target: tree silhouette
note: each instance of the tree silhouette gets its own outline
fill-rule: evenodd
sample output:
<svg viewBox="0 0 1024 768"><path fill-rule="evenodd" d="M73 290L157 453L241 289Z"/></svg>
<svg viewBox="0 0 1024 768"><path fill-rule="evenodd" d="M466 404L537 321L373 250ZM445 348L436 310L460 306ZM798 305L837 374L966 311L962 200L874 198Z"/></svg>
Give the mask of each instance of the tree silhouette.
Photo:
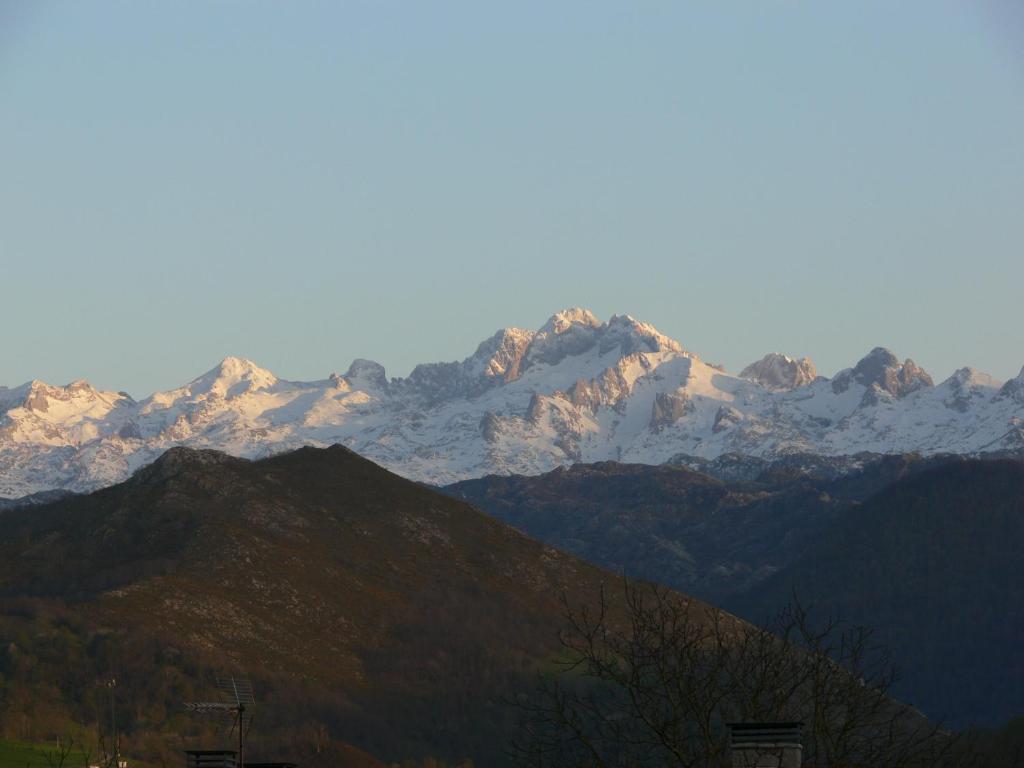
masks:
<svg viewBox="0 0 1024 768"><path fill-rule="evenodd" d="M602 591L595 606L574 606L565 601L567 627L560 635L564 653L554 672L542 675L536 692L517 701L522 716L520 734L510 750L517 763L526 766L595 766L599 767L668 766L715 768L729 764L729 722L804 722L803 765L825 768L868 766L906 768L980 765L980 759L967 739L946 732L912 707L893 700L888 693L897 675L884 649L873 644L871 630L832 619L815 628L797 598L766 627L757 627L664 588L624 579L621 603Z"/></svg>

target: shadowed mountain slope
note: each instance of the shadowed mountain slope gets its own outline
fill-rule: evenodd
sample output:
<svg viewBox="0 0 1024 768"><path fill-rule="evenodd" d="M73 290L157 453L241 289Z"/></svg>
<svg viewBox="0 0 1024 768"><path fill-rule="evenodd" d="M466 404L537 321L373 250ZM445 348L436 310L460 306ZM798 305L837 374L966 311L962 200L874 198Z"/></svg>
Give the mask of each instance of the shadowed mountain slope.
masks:
<svg viewBox="0 0 1024 768"><path fill-rule="evenodd" d="M561 469L536 477L488 477L447 486L446 491L473 504L534 537L618 572L663 583L713 602L761 580L797 556L805 539L833 520L842 503L834 502L810 483L800 483L779 493L727 483L681 467L632 465L607 462Z"/></svg>
<svg viewBox="0 0 1024 768"><path fill-rule="evenodd" d="M746 594L726 601L726 608L755 621L789 601L794 588L818 615L831 614L876 628L878 641L890 647L903 675L895 692L933 717L947 719L956 726L970 723L999 724L1024 711L1024 576L1021 554L1024 550L1024 464L1014 461L964 461L942 466L896 482L850 512L794 562Z"/></svg>
<svg viewBox="0 0 1024 768"><path fill-rule="evenodd" d="M83 637L84 654L107 634L152 638L156 648L174 648L184 658L203 658L208 670L239 666L255 676L278 706L263 727L293 728L308 720L325 723L331 735L388 760L413 756L472 757L481 765L499 765L511 716L505 697L533 683L534 672L556 652L558 630L563 623L562 592L577 602L594 598L609 574L537 542L465 504L398 477L344 448L305 449L254 463L211 451L174 449L121 485L44 506L11 510L0 516L0 602L5 620L40 613L42 605L60 604L64 623ZM136 655L135 666L159 679L165 664ZM134 712L154 703L139 700Z"/></svg>
<svg viewBox="0 0 1024 768"><path fill-rule="evenodd" d="M800 464L790 458L771 463L738 456L716 468L725 476L741 474L749 480L725 480L681 466L649 466L606 462L558 469L540 476L490 476L446 486L445 491L465 500L534 537L614 571L659 582L717 604L729 596L755 585L794 560L816 537L860 501L902 477L960 458L868 455L840 462L820 457L808 457Z"/></svg>
<svg viewBox="0 0 1024 768"><path fill-rule="evenodd" d="M538 477L487 477L447 486L446 490L538 538L608 568L672 586L757 623L791 601L794 592L827 614L875 628L880 642L890 647L904 678L895 692L933 716L959 724L997 725L1024 711L1024 582L1020 554L1024 549L1024 462L1013 460L969 460L953 456L923 458L910 455L852 457L835 465L827 458L787 459L755 466L743 456L715 467L724 474L752 478L727 481L679 467L604 463L560 469Z"/></svg>

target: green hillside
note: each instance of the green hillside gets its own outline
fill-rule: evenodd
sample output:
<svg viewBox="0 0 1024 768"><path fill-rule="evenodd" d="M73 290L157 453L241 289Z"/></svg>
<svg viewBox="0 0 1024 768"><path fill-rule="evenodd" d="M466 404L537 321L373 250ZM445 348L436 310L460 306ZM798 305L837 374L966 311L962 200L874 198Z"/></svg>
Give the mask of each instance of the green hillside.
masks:
<svg viewBox="0 0 1024 768"><path fill-rule="evenodd" d="M12 740L0 740L0 768L57 768L60 764L59 750L56 744L46 745L34 744ZM63 768L82 768L85 764L85 755L80 751L72 751L66 755L63 764Z"/></svg>

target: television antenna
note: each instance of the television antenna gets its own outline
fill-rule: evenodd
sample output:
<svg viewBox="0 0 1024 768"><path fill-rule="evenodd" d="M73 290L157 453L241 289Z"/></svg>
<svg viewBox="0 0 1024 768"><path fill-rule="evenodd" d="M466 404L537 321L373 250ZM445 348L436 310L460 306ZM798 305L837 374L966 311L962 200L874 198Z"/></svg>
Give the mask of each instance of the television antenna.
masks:
<svg viewBox="0 0 1024 768"><path fill-rule="evenodd" d="M216 687L222 698L220 701L185 702L186 709L197 714L210 715L220 714L231 717L232 721L230 732L232 736L236 728L238 732L238 768L244 768L244 746L252 721L253 716L249 708L255 705L252 683L247 678L232 677L216 678Z"/></svg>

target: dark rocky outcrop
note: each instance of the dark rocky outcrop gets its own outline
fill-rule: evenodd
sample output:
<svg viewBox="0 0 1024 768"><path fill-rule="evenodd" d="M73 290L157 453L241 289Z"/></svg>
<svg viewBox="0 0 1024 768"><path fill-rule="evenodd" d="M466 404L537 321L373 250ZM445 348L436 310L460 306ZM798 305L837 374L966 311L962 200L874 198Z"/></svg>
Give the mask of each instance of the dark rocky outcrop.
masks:
<svg viewBox="0 0 1024 768"><path fill-rule="evenodd" d="M901 364L895 355L885 348L877 347L859 361L855 367L841 372L832 380L833 390L838 393L846 390L853 381L869 388L899 398L924 387L930 387L934 385L932 377L908 358Z"/></svg>

